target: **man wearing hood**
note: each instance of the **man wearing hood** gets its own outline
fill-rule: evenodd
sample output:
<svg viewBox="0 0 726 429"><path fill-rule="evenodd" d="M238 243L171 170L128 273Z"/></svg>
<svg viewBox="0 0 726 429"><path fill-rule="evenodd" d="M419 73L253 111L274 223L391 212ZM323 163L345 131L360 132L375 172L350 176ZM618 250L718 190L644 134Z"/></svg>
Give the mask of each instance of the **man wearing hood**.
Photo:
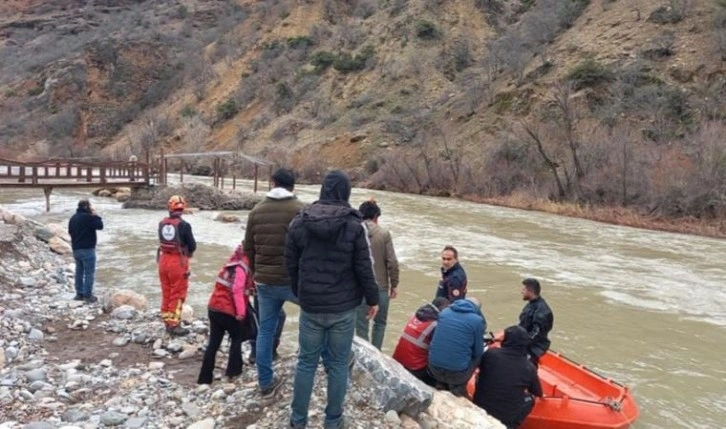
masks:
<svg viewBox="0 0 726 429"><path fill-rule="evenodd" d="M392 357L416 377L428 385L434 387L437 381L428 373L428 356L429 346L441 311L450 305L446 298L438 297L432 302L420 307L407 323L395 349Z"/></svg>
<svg viewBox="0 0 726 429"><path fill-rule="evenodd" d="M517 427L523 422L534 406L534 396L542 397L542 390L535 366L527 358L527 350L530 340L526 330L518 326L511 326L504 331L504 338L500 348L489 348L482 357L473 402L499 420L509 429L513 429Z"/></svg>
<svg viewBox="0 0 726 429"><path fill-rule="evenodd" d="M289 276L285 267L284 253L286 237L290 223L303 205L293 193L295 182L294 172L287 169L278 169L272 176L273 188L267 193L266 198L255 206L248 216L244 242L244 251L249 258L254 281L256 285L255 309L258 310L259 326L256 342L251 344L252 348L250 360L256 360L258 375L258 383L263 396L273 395L280 384L280 380L275 378L272 361L277 349L285 319L283 308L285 302L297 303L297 298L293 294Z"/></svg>
<svg viewBox="0 0 726 429"><path fill-rule="evenodd" d="M483 336L486 329L486 322L480 308L482 304L475 298L471 297L466 299L455 301L440 314L437 327L432 338L429 350L429 371L441 387L452 392L455 396L465 396L467 384L478 364L483 353Z"/></svg>
<svg viewBox="0 0 726 429"><path fill-rule="evenodd" d="M326 356L324 360L328 380L324 427L328 429L344 427L343 406L347 390L348 364L355 329L356 309L364 298L369 307L368 318L372 319L378 311L378 287L375 280L367 232L360 213L348 204L351 191L350 181L342 171L332 171L325 176L318 201L302 210L291 223L286 242L285 257L286 267L290 277L293 292L298 298L301 309L299 323L299 351L294 383L291 422L292 428L304 428L307 424L309 405L317 366L322 354Z"/></svg>
<svg viewBox="0 0 726 429"><path fill-rule="evenodd" d="M381 350L383 344L387 320L388 310L390 299L395 299L397 295L397 288L399 281L399 267L390 232L378 225L378 220L381 214L381 210L377 203L372 199L361 204L359 208L365 222L369 239L374 262L374 270L376 281L379 287L379 310L374 320L371 336L371 342L377 349ZM368 341L370 324L367 318L368 306L364 302L358 309L357 316L356 335Z"/></svg>

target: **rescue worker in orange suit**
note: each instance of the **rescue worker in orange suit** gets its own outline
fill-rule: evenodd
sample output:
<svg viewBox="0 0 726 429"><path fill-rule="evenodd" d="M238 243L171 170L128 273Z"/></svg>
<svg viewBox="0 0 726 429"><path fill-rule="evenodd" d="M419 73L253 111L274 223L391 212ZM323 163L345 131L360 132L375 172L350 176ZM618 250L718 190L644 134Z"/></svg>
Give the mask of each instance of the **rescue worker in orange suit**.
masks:
<svg viewBox="0 0 726 429"><path fill-rule="evenodd" d="M185 201L181 196L173 195L168 201L169 216L165 218L159 223L158 230L160 245L158 251L158 268L162 291L161 317L166 326L167 332L172 335L180 336L188 334L189 330L180 326L182 306L186 299L190 274L189 260L193 255L196 249L196 244L190 224L181 218L186 205Z"/></svg>
<svg viewBox="0 0 726 429"><path fill-rule="evenodd" d="M444 297L434 298L433 302L420 307L407 323L393 353L393 358L417 378L426 384L433 387L436 385L436 380L428 373L428 348L435 329L440 311L449 306L450 302Z"/></svg>

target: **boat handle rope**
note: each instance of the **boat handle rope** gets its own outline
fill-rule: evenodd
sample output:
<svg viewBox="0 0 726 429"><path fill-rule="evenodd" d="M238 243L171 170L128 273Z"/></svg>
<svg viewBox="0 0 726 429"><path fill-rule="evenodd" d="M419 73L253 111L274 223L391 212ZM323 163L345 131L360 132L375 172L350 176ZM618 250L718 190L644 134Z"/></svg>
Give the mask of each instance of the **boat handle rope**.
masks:
<svg viewBox="0 0 726 429"><path fill-rule="evenodd" d="M622 400L618 401L610 397L608 397L601 401L585 399L583 398L568 397L569 400L574 401L595 404L603 405L617 412L622 412ZM558 396L546 396L541 399L547 399L551 398L562 399L562 397Z"/></svg>

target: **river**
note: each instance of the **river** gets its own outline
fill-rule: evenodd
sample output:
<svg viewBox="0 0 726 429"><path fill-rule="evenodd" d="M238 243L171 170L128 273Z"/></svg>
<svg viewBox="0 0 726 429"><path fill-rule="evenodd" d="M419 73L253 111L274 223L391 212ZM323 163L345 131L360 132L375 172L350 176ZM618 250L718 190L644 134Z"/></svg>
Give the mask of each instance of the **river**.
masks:
<svg viewBox="0 0 726 429"><path fill-rule="evenodd" d="M402 271L399 297L392 303L384 351L391 352L406 320L417 307L432 298L437 281L440 251L447 243L458 247L461 262L468 274L470 294L481 299L490 330L498 330L515 323L522 306L520 279L531 276L540 279L545 297L555 313L555 327L550 336L554 349L632 388L642 412L635 428L721 428L726 422L726 369L720 360L726 352L726 270L726 240L635 229L540 213L477 204L458 200L354 189L351 201L355 206L373 195L382 208L381 224L391 230ZM97 288L131 288L148 296L153 306L159 304L160 294L155 264L156 226L164 211L123 210L113 199L91 197L107 228L99 234ZM189 297L197 315L203 313L218 268L243 236L242 224L223 224L212 220L218 212L200 212L185 217L193 226L199 246L192 265L193 274ZM88 196L88 190L57 190L53 192L51 213L45 213L45 202L41 190L3 189L0 193L0 206L43 222L67 222L79 198ZM287 351L294 352L297 328L297 309L291 305L285 334ZM301 186L296 190L303 201L312 202L317 198L318 186ZM246 212L238 212L239 216L246 220Z"/></svg>

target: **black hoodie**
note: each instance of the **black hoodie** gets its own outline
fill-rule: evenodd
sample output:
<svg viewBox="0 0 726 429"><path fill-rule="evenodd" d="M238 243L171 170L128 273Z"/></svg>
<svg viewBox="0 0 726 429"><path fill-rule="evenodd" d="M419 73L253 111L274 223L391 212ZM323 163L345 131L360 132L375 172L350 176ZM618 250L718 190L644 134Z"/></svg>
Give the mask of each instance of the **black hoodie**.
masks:
<svg viewBox="0 0 726 429"><path fill-rule="evenodd" d="M351 207L348 202L352 186L346 175L338 170L326 174L320 193L320 199L305 209L292 220L286 240L285 264L290 277L293 292L299 299L301 308L308 313L341 313L356 308L365 296L367 305L378 305L378 290L373 271L373 264L366 230L359 212Z"/></svg>
<svg viewBox="0 0 726 429"><path fill-rule="evenodd" d="M527 358L527 348L530 342L527 332L518 326L514 326L505 329L505 336L500 348L490 348L484 354L480 363L480 370L474 397L474 403L508 426L519 416L523 405L525 396L529 394L542 397L542 391L536 368Z"/></svg>

